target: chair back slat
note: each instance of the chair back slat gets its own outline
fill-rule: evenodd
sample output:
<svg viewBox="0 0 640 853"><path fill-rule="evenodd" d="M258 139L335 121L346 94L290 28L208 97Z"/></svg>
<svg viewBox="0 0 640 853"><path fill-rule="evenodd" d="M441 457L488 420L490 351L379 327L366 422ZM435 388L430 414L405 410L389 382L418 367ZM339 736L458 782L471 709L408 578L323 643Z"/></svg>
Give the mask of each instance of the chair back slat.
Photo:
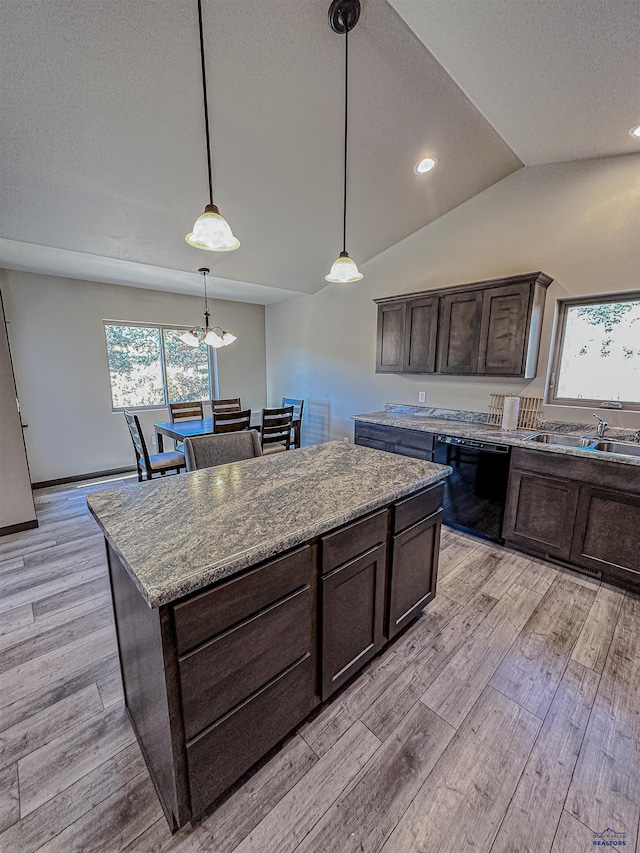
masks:
<svg viewBox="0 0 640 853"><path fill-rule="evenodd" d="M294 407L292 405L273 409L263 409L261 421L261 439L263 447L267 444L282 444L288 449L291 443L291 435Z"/></svg>
<svg viewBox="0 0 640 853"><path fill-rule="evenodd" d="M125 411L124 414L132 440L136 456L138 472L140 476L142 469L151 472L151 467L147 448L137 415Z"/></svg>
<svg viewBox="0 0 640 853"><path fill-rule="evenodd" d="M294 406L293 420L301 420L303 412L304 404L304 400L300 399L282 397L282 407L289 406Z"/></svg>
<svg viewBox="0 0 640 853"><path fill-rule="evenodd" d="M245 410L235 410L214 412L213 417L213 430L214 434L242 431L250 429L251 409Z"/></svg>
<svg viewBox="0 0 640 853"><path fill-rule="evenodd" d="M202 401L195 401L193 402L181 402L169 404L170 420L174 422L178 421L198 419L203 420L204 414Z"/></svg>
<svg viewBox="0 0 640 853"><path fill-rule="evenodd" d="M228 399L219 399L211 401L212 413L214 415L219 412L236 411L241 411L241 405L240 398L230 398Z"/></svg>

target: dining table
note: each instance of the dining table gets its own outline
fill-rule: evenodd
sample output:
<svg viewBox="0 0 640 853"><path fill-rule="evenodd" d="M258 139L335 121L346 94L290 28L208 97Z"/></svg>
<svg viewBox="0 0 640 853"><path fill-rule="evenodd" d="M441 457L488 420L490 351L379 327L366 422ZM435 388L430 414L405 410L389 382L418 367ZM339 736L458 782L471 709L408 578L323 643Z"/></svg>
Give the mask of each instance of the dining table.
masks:
<svg viewBox="0 0 640 853"><path fill-rule="evenodd" d="M159 453L164 452L164 437L168 437L176 442L183 442L185 438L205 435L214 433L213 417L206 417L201 419L161 422L153 424L157 438L157 449ZM251 415L251 428L260 431L261 414L257 412ZM299 420L293 420L294 431L299 429Z"/></svg>

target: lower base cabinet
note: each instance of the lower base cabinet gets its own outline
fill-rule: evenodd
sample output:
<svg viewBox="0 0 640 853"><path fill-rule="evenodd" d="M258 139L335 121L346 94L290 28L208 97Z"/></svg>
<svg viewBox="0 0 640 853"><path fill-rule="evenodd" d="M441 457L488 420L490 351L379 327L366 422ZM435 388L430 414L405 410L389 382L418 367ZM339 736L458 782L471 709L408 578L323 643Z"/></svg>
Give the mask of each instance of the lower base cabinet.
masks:
<svg viewBox="0 0 640 853"><path fill-rule="evenodd" d="M505 543L539 556L552 558L589 571L604 579L640 592L640 549L637 544L640 527L640 467L559 454L549 454L517 448L513 450L503 532Z"/></svg>
<svg viewBox="0 0 640 853"><path fill-rule="evenodd" d="M435 593L443 485L435 485L218 584L157 609L149 608L113 548L107 550L126 707L166 816L172 831L203 814L229 787L303 721L314 708L347 681L431 600Z"/></svg>

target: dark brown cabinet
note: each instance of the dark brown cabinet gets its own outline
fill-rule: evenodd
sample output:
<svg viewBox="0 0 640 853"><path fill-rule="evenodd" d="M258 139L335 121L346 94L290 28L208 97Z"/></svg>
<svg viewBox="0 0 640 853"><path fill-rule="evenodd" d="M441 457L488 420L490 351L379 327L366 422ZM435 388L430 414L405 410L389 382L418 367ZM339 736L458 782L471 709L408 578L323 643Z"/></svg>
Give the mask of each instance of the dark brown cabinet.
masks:
<svg viewBox="0 0 640 853"><path fill-rule="evenodd" d="M418 373L434 373L436 366L436 350L439 303L438 296L410 300L406 304L404 352L403 359L403 372Z"/></svg>
<svg viewBox="0 0 640 853"><path fill-rule="evenodd" d="M388 638L392 638L414 618L435 596L436 588L444 487L439 487L421 495L396 504L389 585L389 603L388 622L386 631Z"/></svg>
<svg viewBox="0 0 640 853"><path fill-rule="evenodd" d="M443 487L438 484L320 536L295 549L243 571L205 589L156 608L150 608L114 549L108 544L107 552L126 706L168 822L173 830L200 816L225 791L304 720L310 712L363 667L395 633L425 606L434 594L438 560L439 516ZM391 564L389 543L393 537L394 558ZM391 633L384 629L392 621Z"/></svg>
<svg viewBox="0 0 640 853"><path fill-rule="evenodd" d="M354 443L360 445L421 459L432 462L433 448L433 435L422 431L356 421L354 431Z"/></svg>
<svg viewBox="0 0 640 853"><path fill-rule="evenodd" d="M638 531L640 527L640 468L603 460L533 451L516 448L512 454L511 467L503 531L506 543L543 557L550 557L587 570L605 579L640 592L640 550L638 546Z"/></svg>
<svg viewBox="0 0 640 853"><path fill-rule="evenodd" d="M384 592L386 572L386 544L381 544L362 555L333 570L321 579L322 616L322 700L327 698L366 663L383 645Z"/></svg>
<svg viewBox="0 0 640 853"><path fill-rule="evenodd" d="M527 326L531 287L527 283L491 288L483 291L482 319L480 333L480 343L477 372L481 374L518 375L524 371L525 339L523 331Z"/></svg>
<svg viewBox="0 0 640 853"><path fill-rule="evenodd" d="M545 554L566 559L570 557L573 527L579 491L579 484L568 480L517 471L513 471L510 480L503 529L503 537L517 545L543 550Z"/></svg>
<svg viewBox="0 0 640 853"><path fill-rule="evenodd" d="M378 300L378 330L376 372L438 373L452 375L494 375L532 378L536 372L546 289L553 280L542 272L520 275Z"/></svg>
<svg viewBox="0 0 640 853"><path fill-rule="evenodd" d="M441 297L438 337L438 372L446 374L474 374L478 372L478 358L482 312L482 291L477 291L447 294Z"/></svg>
<svg viewBox="0 0 640 853"><path fill-rule="evenodd" d="M403 368L405 317L406 307L404 302L390 303L382 306L378 313L377 350L377 372L383 373L388 372L401 372Z"/></svg>
<svg viewBox="0 0 640 853"><path fill-rule="evenodd" d="M640 494L612 490L590 485L583 485L580 490L571 555L571 559L579 565L609 574L640 587Z"/></svg>

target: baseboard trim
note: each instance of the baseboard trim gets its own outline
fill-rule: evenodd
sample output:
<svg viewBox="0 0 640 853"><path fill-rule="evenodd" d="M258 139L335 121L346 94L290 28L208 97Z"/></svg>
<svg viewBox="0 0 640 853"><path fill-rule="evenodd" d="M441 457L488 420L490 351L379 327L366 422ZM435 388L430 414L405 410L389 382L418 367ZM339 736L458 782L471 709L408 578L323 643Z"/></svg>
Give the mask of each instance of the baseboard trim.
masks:
<svg viewBox="0 0 640 853"><path fill-rule="evenodd" d="M3 527L0 527L0 536L3 536L21 532L28 530L37 528L40 525L36 519L29 521Z"/></svg>
<svg viewBox="0 0 640 853"><path fill-rule="evenodd" d="M137 468L128 466L128 467L93 472L45 481L38 482L32 484L32 489L37 489L67 484L70 483L126 473L135 473Z"/></svg>

